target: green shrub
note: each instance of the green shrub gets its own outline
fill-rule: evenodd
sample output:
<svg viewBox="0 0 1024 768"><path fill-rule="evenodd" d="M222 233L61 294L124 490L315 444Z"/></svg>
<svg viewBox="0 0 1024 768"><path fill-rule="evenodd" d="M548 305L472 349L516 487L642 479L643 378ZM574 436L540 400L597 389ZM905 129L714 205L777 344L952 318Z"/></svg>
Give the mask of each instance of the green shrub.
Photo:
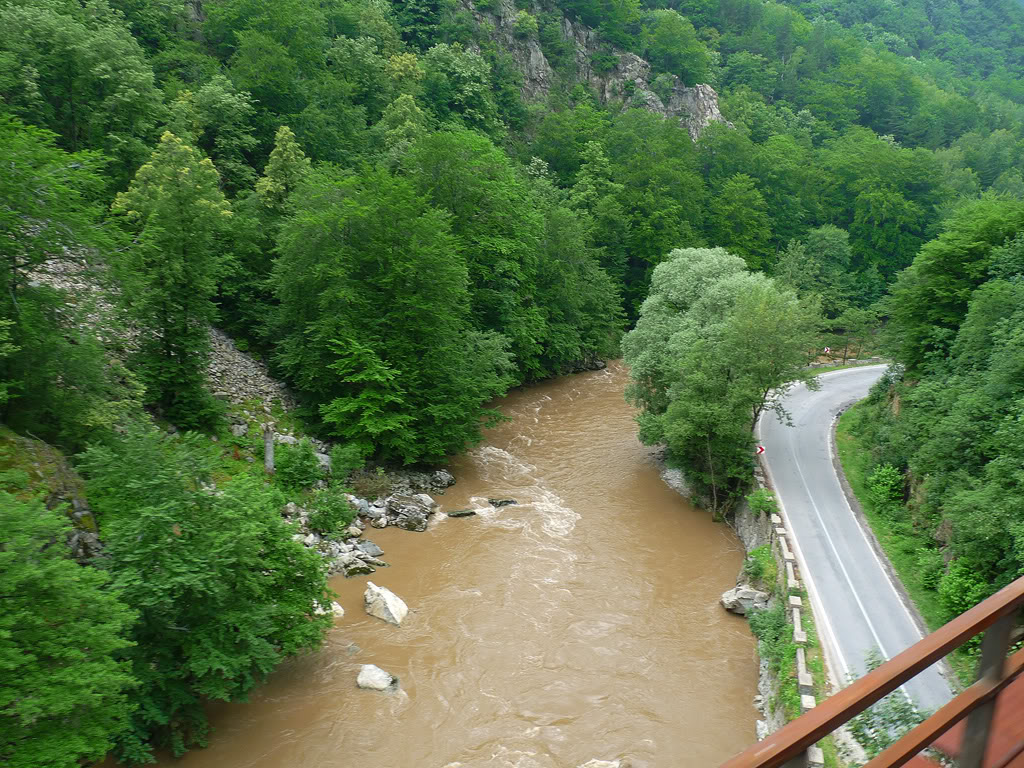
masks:
<svg viewBox="0 0 1024 768"><path fill-rule="evenodd" d="M540 16L538 35L542 50L550 65L556 69L571 64L574 60L575 49L562 35L562 14L557 12L546 12Z"/></svg>
<svg viewBox="0 0 1024 768"><path fill-rule="evenodd" d="M773 608L748 614L750 628L759 641L759 653L774 673L780 676L780 688L777 700L771 703L773 708L781 707L789 721L800 715L800 696L795 671L797 645L793 642L792 628L787 619L786 605L780 599Z"/></svg>
<svg viewBox="0 0 1024 768"><path fill-rule="evenodd" d="M782 669L789 654L788 645L792 645L792 631L787 620L785 605L781 600L774 607L764 610L756 610L747 615L751 630L761 643L761 655L766 660L773 671L777 673Z"/></svg>
<svg viewBox="0 0 1024 768"><path fill-rule="evenodd" d="M339 534L352 522L356 515L356 510L346 498L344 489L339 486L332 486L328 488L317 490L308 506L310 510L308 521L308 527L312 530L329 537Z"/></svg>
<svg viewBox="0 0 1024 768"><path fill-rule="evenodd" d="M949 620L968 610L990 594L993 590L977 572L963 558L954 561L939 582L938 591L940 600Z"/></svg>
<svg viewBox="0 0 1024 768"><path fill-rule="evenodd" d="M284 445L279 447L275 463L275 479L280 485L291 490L298 490L310 487L320 479L322 475L321 466L311 441L307 438L303 438L297 445Z"/></svg>
<svg viewBox="0 0 1024 768"><path fill-rule="evenodd" d="M668 73L662 73L657 76L651 84L651 89L661 99L663 103L667 104L671 98L673 88L675 84L675 77Z"/></svg>
<svg viewBox="0 0 1024 768"><path fill-rule="evenodd" d="M390 492L391 481L382 468L378 467L376 471L360 470L352 475L350 482L354 494L362 498L373 499L386 495Z"/></svg>
<svg viewBox="0 0 1024 768"><path fill-rule="evenodd" d="M18 469L8 469L6 470L0 470L0 491L14 492L26 489L30 483L30 476L24 470Z"/></svg>
<svg viewBox="0 0 1024 768"><path fill-rule="evenodd" d="M894 465L886 463L878 466L868 478L869 498L876 512L892 517L902 505L904 481L903 475Z"/></svg>
<svg viewBox="0 0 1024 768"><path fill-rule="evenodd" d="M536 38L538 35L538 24L537 19L526 10L520 10L516 15L513 26L513 30L516 37L523 39Z"/></svg>
<svg viewBox="0 0 1024 768"><path fill-rule="evenodd" d="M349 443L344 445L339 444L332 447L330 453L332 478L334 482L341 482L345 480L354 472L363 469L365 462L363 447L355 443Z"/></svg>
<svg viewBox="0 0 1024 768"><path fill-rule="evenodd" d="M592 69L599 74L606 74L614 70L618 63L618 57L610 50L602 50L593 54L591 58Z"/></svg>
<svg viewBox="0 0 1024 768"><path fill-rule="evenodd" d="M764 488L760 488L745 497L752 511L767 515L778 514L778 505L776 500L772 491Z"/></svg>
<svg viewBox="0 0 1024 768"><path fill-rule="evenodd" d="M770 545L764 545L753 550L749 553L744 563L744 576L750 583L759 583L768 586L774 590L777 578L777 567L775 559L771 551Z"/></svg>
<svg viewBox="0 0 1024 768"><path fill-rule="evenodd" d="M922 547L917 550L917 563L921 584L928 589L936 589L945 572L945 560L941 551L937 549Z"/></svg>

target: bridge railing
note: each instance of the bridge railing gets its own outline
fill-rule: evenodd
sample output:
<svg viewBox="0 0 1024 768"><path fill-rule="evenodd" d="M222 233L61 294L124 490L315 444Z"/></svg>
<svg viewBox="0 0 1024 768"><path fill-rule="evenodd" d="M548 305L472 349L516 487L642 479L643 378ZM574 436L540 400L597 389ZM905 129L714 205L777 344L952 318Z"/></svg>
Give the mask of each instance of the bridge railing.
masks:
<svg viewBox="0 0 1024 768"><path fill-rule="evenodd" d="M978 676L975 683L867 764L866 768L895 768L906 764L959 721L967 719L966 731L958 761L960 768L980 768L988 744L996 697L1007 685L1024 672L1024 649L1006 658L1011 644L1016 612L1024 605L1024 578L1020 578L979 604L756 744L722 764L721 768L775 768L804 753L808 748L972 638L984 632ZM1022 744L995 764L1005 766L1024 751Z"/></svg>

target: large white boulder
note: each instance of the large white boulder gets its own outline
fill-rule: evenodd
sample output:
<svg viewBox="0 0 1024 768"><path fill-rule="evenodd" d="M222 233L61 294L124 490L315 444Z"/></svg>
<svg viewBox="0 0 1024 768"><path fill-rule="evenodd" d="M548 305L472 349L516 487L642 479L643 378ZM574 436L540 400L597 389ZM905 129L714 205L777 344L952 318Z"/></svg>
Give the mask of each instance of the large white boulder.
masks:
<svg viewBox="0 0 1024 768"><path fill-rule="evenodd" d="M748 585L739 585L721 594L720 603L728 611L742 615L746 615L752 610L762 610L768 608L769 595Z"/></svg>
<svg viewBox="0 0 1024 768"><path fill-rule="evenodd" d="M386 588L377 586L372 582L367 582L367 588L364 594L364 604L366 612L370 615L399 626L408 614L408 607L398 596Z"/></svg>
<svg viewBox="0 0 1024 768"><path fill-rule="evenodd" d="M358 674L356 683L359 688L376 690L380 691L387 690L393 686L397 681L394 677L382 669L374 665L362 665Z"/></svg>

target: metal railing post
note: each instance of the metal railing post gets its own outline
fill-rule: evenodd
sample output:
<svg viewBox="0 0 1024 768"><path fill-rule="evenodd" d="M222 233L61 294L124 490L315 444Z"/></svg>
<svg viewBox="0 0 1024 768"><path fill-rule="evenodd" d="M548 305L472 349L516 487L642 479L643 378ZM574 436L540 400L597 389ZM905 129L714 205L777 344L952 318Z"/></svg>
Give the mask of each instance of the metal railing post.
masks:
<svg viewBox="0 0 1024 768"><path fill-rule="evenodd" d="M968 715L961 752L958 762L960 768L981 768L987 750L991 726L998 697L996 697L976 709ZM986 631L983 641L977 679L996 682L1002 679L1015 617L1012 613L1001 618Z"/></svg>

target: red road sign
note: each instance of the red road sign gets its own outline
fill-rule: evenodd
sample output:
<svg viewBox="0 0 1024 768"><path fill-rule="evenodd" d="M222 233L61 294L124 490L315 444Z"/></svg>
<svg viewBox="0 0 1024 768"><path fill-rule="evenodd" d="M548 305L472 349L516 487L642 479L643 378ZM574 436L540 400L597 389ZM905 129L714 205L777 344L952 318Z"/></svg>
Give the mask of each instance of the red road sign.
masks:
<svg viewBox="0 0 1024 768"><path fill-rule="evenodd" d="M756 455L760 455L764 453L766 448L762 447L764 446L758 445L756 451Z"/></svg>

